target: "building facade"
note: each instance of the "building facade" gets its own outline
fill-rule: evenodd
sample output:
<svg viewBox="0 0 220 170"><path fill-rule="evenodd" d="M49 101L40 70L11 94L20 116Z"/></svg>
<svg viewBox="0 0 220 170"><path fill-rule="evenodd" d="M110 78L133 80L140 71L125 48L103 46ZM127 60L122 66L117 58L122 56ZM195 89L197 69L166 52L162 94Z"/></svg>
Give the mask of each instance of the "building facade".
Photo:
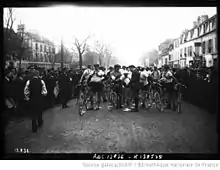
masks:
<svg viewBox="0 0 220 170"><path fill-rule="evenodd" d="M25 45L26 45L26 56L23 57L23 61L24 60L35 62L42 62L53 63L55 56L56 50L55 52L55 47L54 43L43 37L35 33L27 32L25 30L25 25L23 24L19 24L17 30L18 35L23 36L23 40Z"/></svg>
<svg viewBox="0 0 220 170"><path fill-rule="evenodd" d="M174 40L170 39L168 40L167 40L159 45L159 52L158 63L160 66L161 68L161 65L169 65L172 61L171 59L173 58L170 56L174 55L170 52L173 50L173 44Z"/></svg>
<svg viewBox="0 0 220 170"><path fill-rule="evenodd" d="M217 15L215 15L210 18L209 19L207 15L203 15L198 17L197 21L193 22L193 27L192 29L183 31L183 32L180 37L174 40L173 44L174 48L173 48L171 57L172 65L178 65L181 67L189 66L191 61L192 62L193 62L205 60L206 56L208 55L212 55L213 59L217 59L218 52L217 45L216 27L217 25Z"/></svg>

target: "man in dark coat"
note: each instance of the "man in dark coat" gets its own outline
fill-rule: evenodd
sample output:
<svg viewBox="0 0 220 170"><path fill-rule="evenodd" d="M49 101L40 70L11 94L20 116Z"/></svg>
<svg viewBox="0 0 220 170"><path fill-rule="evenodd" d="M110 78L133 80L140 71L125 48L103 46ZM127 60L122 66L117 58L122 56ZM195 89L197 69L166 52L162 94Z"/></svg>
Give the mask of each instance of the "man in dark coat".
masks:
<svg viewBox="0 0 220 170"><path fill-rule="evenodd" d="M130 71L131 69L132 74L130 82L130 86L132 94L132 96L134 100L135 104L135 108L134 108L130 111L136 112L140 111L138 109L139 100L138 96L140 88L140 74L136 68L135 70L135 66L131 65L130 67L129 65Z"/></svg>
<svg viewBox="0 0 220 170"><path fill-rule="evenodd" d="M14 82L14 88L16 91L14 92L15 94L16 111L16 114L20 114L22 111L22 110L24 103L24 92L23 92L25 85L24 77L24 73L23 72L19 72L17 77Z"/></svg>
<svg viewBox="0 0 220 170"><path fill-rule="evenodd" d="M14 103L12 97L12 88L13 90L12 83L11 74L11 70L8 69L3 72L5 72L4 83L4 98L5 106L4 104L5 108L5 116L4 114L5 118L6 118L4 123L7 123L7 121L9 117L9 116L13 115L14 111Z"/></svg>
<svg viewBox="0 0 220 170"><path fill-rule="evenodd" d="M44 79L48 93L47 98L46 96L47 103L47 107L53 107L54 103L54 93L53 95L55 85L55 81L53 75L50 73L49 73L45 75Z"/></svg>
<svg viewBox="0 0 220 170"><path fill-rule="evenodd" d="M29 101L30 107L30 114L32 121L32 130L33 132L37 132L37 129L43 125L42 113L43 111L43 96L45 96L47 95L47 91L45 83L39 76L39 72L37 70L33 70L34 74L33 78L29 79L26 83L24 90L25 99Z"/></svg>
<svg viewBox="0 0 220 170"><path fill-rule="evenodd" d="M60 77L58 83L59 81L60 93L60 94L62 106L63 109L68 107L67 104L69 96L69 87L70 79L64 70L61 73Z"/></svg>

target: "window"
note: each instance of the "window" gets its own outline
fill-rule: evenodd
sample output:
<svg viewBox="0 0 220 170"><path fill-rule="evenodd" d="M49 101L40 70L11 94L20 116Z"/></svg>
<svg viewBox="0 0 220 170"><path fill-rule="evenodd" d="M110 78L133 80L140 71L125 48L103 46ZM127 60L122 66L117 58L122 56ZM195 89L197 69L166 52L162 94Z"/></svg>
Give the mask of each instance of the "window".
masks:
<svg viewBox="0 0 220 170"><path fill-rule="evenodd" d="M182 56L182 49L180 49L180 59Z"/></svg>
<svg viewBox="0 0 220 170"><path fill-rule="evenodd" d="M191 32L191 37L189 38L193 38L194 30L194 28Z"/></svg>
<svg viewBox="0 0 220 170"><path fill-rule="evenodd" d="M46 52L46 44L44 47L44 52Z"/></svg>
<svg viewBox="0 0 220 170"><path fill-rule="evenodd" d="M42 52L42 44L40 44L40 52Z"/></svg>
<svg viewBox="0 0 220 170"><path fill-rule="evenodd" d="M209 26L211 32L212 30L212 19L209 23Z"/></svg>
<svg viewBox="0 0 220 170"><path fill-rule="evenodd" d="M199 28L201 27L198 27L197 30L197 36L199 36L200 30Z"/></svg>
<svg viewBox="0 0 220 170"><path fill-rule="evenodd" d="M38 50L38 44L37 43L35 44L36 50Z"/></svg>
<svg viewBox="0 0 220 170"><path fill-rule="evenodd" d="M195 46L195 55L198 56L200 52L199 53L200 47L199 46Z"/></svg>
<svg viewBox="0 0 220 170"><path fill-rule="evenodd" d="M217 39L215 37L215 47L214 45L215 49L215 53L217 53Z"/></svg>
<svg viewBox="0 0 220 170"><path fill-rule="evenodd" d="M206 49L206 45L205 40L202 44L202 54L205 54Z"/></svg>
<svg viewBox="0 0 220 170"><path fill-rule="evenodd" d="M49 54L51 51L51 47L49 47Z"/></svg>
<svg viewBox="0 0 220 170"><path fill-rule="evenodd" d="M213 40L211 39L209 39L208 44L208 53L212 53L213 51Z"/></svg>
<svg viewBox="0 0 220 170"><path fill-rule="evenodd" d="M165 58L165 63L167 66L168 61L167 63L167 58Z"/></svg>
<svg viewBox="0 0 220 170"><path fill-rule="evenodd" d="M215 29L216 29L216 17L213 21L213 25L212 28Z"/></svg>
<svg viewBox="0 0 220 170"><path fill-rule="evenodd" d="M186 57L187 53L187 48L185 46L184 51L184 57Z"/></svg>
<svg viewBox="0 0 220 170"><path fill-rule="evenodd" d="M190 46L189 50L190 48L189 55L190 56L192 56L192 46Z"/></svg>
<svg viewBox="0 0 220 170"><path fill-rule="evenodd" d="M204 35L206 33L207 27L208 26L206 22L204 25Z"/></svg>

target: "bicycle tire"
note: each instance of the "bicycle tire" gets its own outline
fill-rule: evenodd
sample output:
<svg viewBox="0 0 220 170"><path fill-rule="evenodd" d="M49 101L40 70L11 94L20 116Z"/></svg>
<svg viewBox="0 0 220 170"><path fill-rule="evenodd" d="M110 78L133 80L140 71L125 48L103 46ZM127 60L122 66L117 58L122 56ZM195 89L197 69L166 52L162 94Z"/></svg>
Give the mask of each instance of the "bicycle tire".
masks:
<svg viewBox="0 0 220 170"><path fill-rule="evenodd" d="M143 103L146 109L148 109L149 104L149 100L148 96L149 96L148 92L146 92L143 97L142 100Z"/></svg>
<svg viewBox="0 0 220 170"><path fill-rule="evenodd" d="M113 107L114 108L116 108L117 104L117 97L118 97L116 93L114 92L113 91L110 95L110 99L112 100L110 100Z"/></svg>
<svg viewBox="0 0 220 170"><path fill-rule="evenodd" d="M156 108L161 112L163 112L164 111L162 102L159 92L155 92L154 94L154 98L156 102Z"/></svg>
<svg viewBox="0 0 220 170"><path fill-rule="evenodd" d="M83 115L87 110L87 102L83 93L81 92L79 93L81 93L79 98L78 111L79 115L82 116L83 116Z"/></svg>

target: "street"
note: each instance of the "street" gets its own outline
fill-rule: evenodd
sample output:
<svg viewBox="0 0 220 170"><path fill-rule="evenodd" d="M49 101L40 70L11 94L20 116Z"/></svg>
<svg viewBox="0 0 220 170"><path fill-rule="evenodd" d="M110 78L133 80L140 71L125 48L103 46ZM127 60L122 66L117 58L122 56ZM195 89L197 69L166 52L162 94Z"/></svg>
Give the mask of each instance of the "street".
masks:
<svg viewBox="0 0 220 170"><path fill-rule="evenodd" d="M19 122L11 122L6 129L6 152L13 153L16 148L28 149L32 153L78 153L105 152L110 153L114 152L139 153L147 152L148 153L217 153L217 145L216 120L215 115L212 115L197 107L187 103L183 103L183 113L181 114L168 110L163 113L161 113L155 109L148 111L141 110L137 113L133 112L124 112L120 110L107 111L107 104L102 104L102 108L98 111L88 111L81 117L77 114L76 100L71 100L68 104L70 107L66 109L62 110L60 106L55 107L46 111L43 116L44 122L44 126L36 133L31 133L31 120L25 119Z"/></svg>

